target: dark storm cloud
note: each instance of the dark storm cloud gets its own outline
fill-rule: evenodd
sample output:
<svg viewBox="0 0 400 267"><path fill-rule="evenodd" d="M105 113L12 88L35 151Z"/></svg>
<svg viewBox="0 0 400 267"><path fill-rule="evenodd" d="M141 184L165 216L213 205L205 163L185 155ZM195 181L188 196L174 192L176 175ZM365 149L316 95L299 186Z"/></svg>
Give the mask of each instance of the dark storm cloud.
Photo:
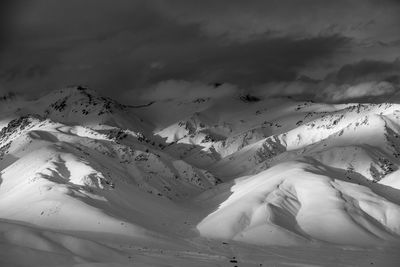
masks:
<svg viewBox="0 0 400 267"><path fill-rule="evenodd" d="M286 81L296 79L299 70L306 65L314 63L317 64L321 61L326 60L348 44L349 40L343 37L335 36L309 38L303 39L295 39L288 37L265 37L245 43L239 42L233 42L225 43L221 40L217 38L200 38L197 45L191 44L182 44L176 43L174 48L169 48L169 51L174 50L174 57L165 61L165 70L149 74L148 80L156 82L167 79L179 79L202 80L206 82L229 82L244 86L271 81ZM157 54L157 48L149 48L148 54ZM181 59L177 54L183 53ZM161 53L160 58L164 56Z"/></svg>
<svg viewBox="0 0 400 267"><path fill-rule="evenodd" d="M6 9L2 9L6 26L0 35L5 41L0 49L0 85L3 89L36 92L70 84L83 83L109 94L143 90L155 84L170 80L184 80L198 82L226 82L243 87L251 87L260 84L292 81L303 74L320 78L342 65L367 58L377 60L393 60L394 52L399 49L398 37L399 21L398 17L399 5L392 1L379 1L380 5L373 1L295 1L253 1L249 4L242 1L189 1L177 0L131 1L85 0L57 1L51 0L21 1L5 4Z"/></svg>

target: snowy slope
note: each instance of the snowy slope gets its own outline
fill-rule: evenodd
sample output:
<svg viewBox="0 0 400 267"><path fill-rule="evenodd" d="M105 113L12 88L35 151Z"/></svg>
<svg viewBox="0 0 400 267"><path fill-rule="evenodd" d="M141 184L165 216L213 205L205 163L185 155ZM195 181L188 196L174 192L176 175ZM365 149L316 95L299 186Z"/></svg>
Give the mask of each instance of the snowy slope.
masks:
<svg viewBox="0 0 400 267"><path fill-rule="evenodd" d="M227 200L222 203L217 210L206 217L198 226L199 232L206 236L235 240L267 245L298 245L314 241L320 241L338 244L365 246L377 244L384 241L396 239L400 232L400 206L387 200L378 193L365 186L359 185L355 179L351 182L346 180L341 173L320 165L301 162L287 162L275 166L254 176L237 179L231 189L232 193Z"/></svg>
<svg viewBox="0 0 400 267"><path fill-rule="evenodd" d="M61 264L83 266L97 261L109 266L124 266L134 264L141 266L189 266L231 266L240 260L242 266L258 266L263 263L284 266L297 263L320 265L326 261L322 256L347 254L344 264L359 256L354 249L373 255L387 266L393 266L400 235L400 182L398 178L400 162L400 104L347 104L335 105L309 102L297 102L286 98L262 99L239 96L230 97L152 102L148 105L131 107L101 96L95 91L79 86L57 90L34 101L11 97L0 101L0 243L4 250L1 264L31 266L29 261L18 260L16 249L21 246L37 266L44 266L45 258L49 258L48 266ZM274 254L283 252L294 257L283 260L280 256L266 258L264 254L277 245L280 249ZM321 251L321 258L307 256L310 250ZM370 263L368 257L361 257L360 264ZM352 250L344 252L340 248L351 246ZM370 249L379 247L378 252L371 253ZM286 246L295 247L289 253Z"/></svg>

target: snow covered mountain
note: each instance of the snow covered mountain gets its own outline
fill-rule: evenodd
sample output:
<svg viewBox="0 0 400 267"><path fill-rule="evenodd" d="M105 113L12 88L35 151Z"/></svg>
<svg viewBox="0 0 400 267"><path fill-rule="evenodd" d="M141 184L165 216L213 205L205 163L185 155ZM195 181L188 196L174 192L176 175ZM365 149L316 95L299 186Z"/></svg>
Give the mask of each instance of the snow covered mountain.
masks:
<svg viewBox="0 0 400 267"><path fill-rule="evenodd" d="M380 266L396 266L400 234L400 105L391 103L373 104L328 104L296 101L285 98L263 99L248 95L234 97L163 101L135 107L120 104L85 87L78 86L57 90L36 100L24 100L11 96L0 100L0 266L15 266L217 266L291 266L295 264L333 266L353 263L357 266L376 264ZM336 262L339 254L343 262Z"/></svg>

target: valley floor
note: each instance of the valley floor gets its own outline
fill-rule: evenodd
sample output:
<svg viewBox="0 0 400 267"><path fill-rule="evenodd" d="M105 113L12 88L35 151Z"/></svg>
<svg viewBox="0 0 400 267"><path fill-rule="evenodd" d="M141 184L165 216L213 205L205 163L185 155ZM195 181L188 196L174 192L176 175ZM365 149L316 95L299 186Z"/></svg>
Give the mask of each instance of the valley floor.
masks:
<svg viewBox="0 0 400 267"><path fill-rule="evenodd" d="M119 235L108 235L100 233L54 231L7 221L0 221L0 266L30 266L81 266L106 267L135 266L214 266L308 266L397 266L400 261L399 246L387 246L383 245L377 248L365 248L346 246L336 246L325 244L317 244L302 246L259 246L232 241L211 240L193 235L183 236L179 238L164 236L157 242L126 237ZM193 230L189 224L180 222L175 228L181 228L182 232L189 232ZM189 222L193 218L187 217Z"/></svg>

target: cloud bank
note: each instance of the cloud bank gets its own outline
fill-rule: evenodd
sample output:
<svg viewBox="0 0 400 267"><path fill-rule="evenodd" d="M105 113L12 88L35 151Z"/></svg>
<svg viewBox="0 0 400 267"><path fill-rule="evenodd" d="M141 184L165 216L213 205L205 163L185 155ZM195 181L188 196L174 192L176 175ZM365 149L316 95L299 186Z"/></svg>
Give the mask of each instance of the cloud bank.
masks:
<svg viewBox="0 0 400 267"><path fill-rule="evenodd" d="M133 90L138 94L160 83L175 80L197 81L205 84L218 82L234 84L240 88L251 88L266 84L286 84L296 82L299 76L306 75L316 79L323 79L325 75L344 65L363 62L356 66L347 67L332 77L331 83L348 83L349 77L367 72L370 64L375 71L378 66L386 71L386 67L378 62L388 62L399 56L400 37L400 4L396 1L383 0L378 3L372 0L338 1L322 2L318 0L292 1L254 1L251 5L237 0L210 1L178 0L165 1L121 0L116 3L105 0L86 0L54 1L46 0L28 1L17 0L2 2L1 10L0 85L8 90L24 92L32 95L71 84L85 84L113 97L120 96Z"/></svg>
<svg viewBox="0 0 400 267"><path fill-rule="evenodd" d="M263 97L293 97L297 99L304 99L332 103L343 103L351 101L359 101L363 102L376 101L398 101L398 99L391 99L393 95L399 92L400 88L400 61L397 59L393 61L375 61L364 60L350 64L346 64L337 70L330 73L322 80L316 80L303 76L294 81L282 82L272 82L259 85L248 90L253 94Z"/></svg>

